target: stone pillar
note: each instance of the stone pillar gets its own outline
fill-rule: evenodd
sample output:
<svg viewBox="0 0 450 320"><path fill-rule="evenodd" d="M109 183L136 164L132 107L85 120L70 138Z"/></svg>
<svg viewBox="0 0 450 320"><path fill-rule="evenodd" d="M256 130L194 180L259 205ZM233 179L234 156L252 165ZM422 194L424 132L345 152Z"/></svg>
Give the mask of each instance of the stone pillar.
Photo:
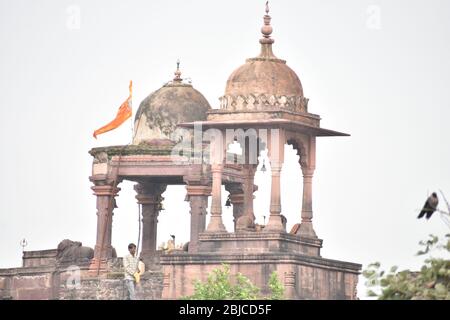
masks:
<svg viewBox="0 0 450 320"><path fill-rule="evenodd" d="M222 218L221 190L222 182L222 175L223 165L221 164L214 163L211 165L212 179L212 190L211 213L210 221L206 231L209 232L226 232L226 229L223 223Z"/></svg>
<svg viewBox="0 0 450 320"><path fill-rule="evenodd" d="M280 178L284 157L284 145L286 141L285 132L281 129L275 128L270 130L270 138L268 141L268 147L271 170L271 188L270 211L269 221L263 231L276 232L285 232L285 225L283 222L283 218L281 214L281 197Z"/></svg>
<svg viewBox="0 0 450 320"><path fill-rule="evenodd" d="M113 249L111 244L112 238L112 222L113 210L115 206L115 197L121 189L110 184L106 184L106 182L96 182L95 186L91 187L96 197L97 219L97 231L96 244L94 250L94 259L92 260L90 269L95 271L100 269L100 265L102 265L102 269L107 260L113 256Z"/></svg>
<svg viewBox="0 0 450 320"><path fill-rule="evenodd" d="M276 162L271 162L271 190L270 213L269 220L267 225L264 229L264 231L285 231L285 230L281 214L281 202L280 191L281 193L280 184L280 176L282 167L282 163Z"/></svg>
<svg viewBox="0 0 450 320"><path fill-rule="evenodd" d="M296 277L296 273L292 271L288 271L290 272L285 272L284 275L285 298L289 300L293 300L297 298L296 295L296 282L297 284Z"/></svg>
<svg viewBox="0 0 450 320"><path fill-rule="evenodd" d="M187 192L187 196L190 203L191 224L190 233L190 240L188 248L188 253L194 253L198 252L199 241L198 240L200 232L205 232L208 197L211 193L211 187L207 186L202 186L186 185Z"/></svg>
<svg viewBox="0 0 450 320"><path fill-rule="evenodd" d="M237 229L237 225L236 225L239 218L244 215L244 196L243 192L238 194L230 194L230 201L233 207L233 213L234 231L238 230Z"/></svg>
<svg viewBox="0 0 450 320"><path fill-rule="evenodd" d="M303 194L302 201L301 222L297 234L304 237L317 238L317 236L313 228L312 220L313 216L312 203L312 181L315 168L315 162L316 148L315 150L316 142L316 138L310 135L306 155L300 157L300 163L303 175Z"/></svg>
<svg viewBox="0 0 450 320"><path fill-rule="evenodd" d="M251 221L253 225L255 220L255 219L253 207L253 203L254 197L253 193L257 190L257 188L254 184L254 181L255 169L253 165L246 165L244 166L245 170L245 175L246 173L245 181L243 186L244 192L244 215L248 217L249 217L249 221Z"/></svg>
<svg viewBox="0 0 450 320"><path fill-rule="evenodd" d="M312 183L314 168L302 168L303 178L303 195L301 217L301 222L298 234L305 237L318 238L313 228L312 221L313 216L312 203Z"/></svg>
<svg viewBox="0 0 450 320"><path fill-rule="evenodd" d="M137 193L136 197L137 201L142 207L141 211L142 217L142 238L141 243L142 243L140 256L146 265L152 265L156 263L157 231L158 216L160 211L161 195L166 190L166 185L149 183L139 183L134 186L134 188Z"/></svg>
<svg viewBox="0 0 450 320"><path fill-rule="evenodd" d="M244 215L244 193L242 184L236 183L230 183L225 185L225 189L230 193L230 200L231 204L233 207L233 214L234 230L236 233L237 227L237 222L240 217Z"/></svg>

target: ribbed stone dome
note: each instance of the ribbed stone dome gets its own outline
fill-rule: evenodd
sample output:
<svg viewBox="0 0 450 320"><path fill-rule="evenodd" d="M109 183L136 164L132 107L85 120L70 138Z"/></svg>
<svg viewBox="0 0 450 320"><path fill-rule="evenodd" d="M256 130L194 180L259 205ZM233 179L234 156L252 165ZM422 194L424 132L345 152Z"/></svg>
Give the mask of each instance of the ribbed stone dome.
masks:
<svg viewBox="0 0 450 320"><path fill-rule="evenodd" d="M169 144L178 140L176 131L178 123L207 120L207 111L211 109L210 105L206 99L200 92L193 88L191 84L183 83L179 75L175 79L154 92L142 101L137 112L135 119L135 128L133 144L138 144L142 143L159 145L162 144Z"/></svg>

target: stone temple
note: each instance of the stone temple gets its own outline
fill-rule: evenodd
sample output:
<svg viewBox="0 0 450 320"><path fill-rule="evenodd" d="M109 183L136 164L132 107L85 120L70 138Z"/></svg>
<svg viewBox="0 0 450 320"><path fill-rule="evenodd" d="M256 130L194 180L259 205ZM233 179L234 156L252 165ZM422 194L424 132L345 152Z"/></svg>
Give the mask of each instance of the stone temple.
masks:
<svg viewBox="0 0 450 320"><path fill-rule="evenodd" d="M287 299L357 299L356 287L361 265L353 263L328 259L321 256L322 240L317 236L313 226L312 195L312 181L315 168L316 138L323 136L348 136L343 133L321 128L319 116L309 112L308 102L297 74L283 60L276 57L271 49L273 44L271 18L267 7L260 42L261 50L258 56L247 60L228 77L224 94L220 99L220 108L213 110L203 95L184 80L178 67L172 81L150 94L140 105L135 118L133 143L127 145L95 148L89 151L93 157L92 174L89 178L97 203L97 238L94 250L70 239L62 241L57 249L23 252L23 268L0 269L0 299L123 299L125 292L122 278L121 259L117 257L112 244L113 212L121 181L127 180L135 182L136 198L142 214L142 235L140 255L146 264L146 270L141 279L138 295L140 299L176 299L192 294L194 280L205 280L209 272L225 263L229 265L232 273L242 273L261 289L263 294L268 293L268 278L274 270L284 285ZM190 206L190 241L183 248L166 252L157 249L158 216L161 209L164 193L168 185L184 185ZM297 152L303 176L303 198L299 220L289 232L281 209L280 174L284 159L284 147L289 143ZM254 193L257 189L254 180L259 154L266 149L270 163L271 181L270 214L266 225L256 225L253 208ZM234 231L226 231L222 220L221 186L229 193L228 202L233 207ZM228 152L230 143L239 143L242 154ZM209 197L211 197L209 223L205 224ZM181 215L189 212L177 212Z"/></svg>

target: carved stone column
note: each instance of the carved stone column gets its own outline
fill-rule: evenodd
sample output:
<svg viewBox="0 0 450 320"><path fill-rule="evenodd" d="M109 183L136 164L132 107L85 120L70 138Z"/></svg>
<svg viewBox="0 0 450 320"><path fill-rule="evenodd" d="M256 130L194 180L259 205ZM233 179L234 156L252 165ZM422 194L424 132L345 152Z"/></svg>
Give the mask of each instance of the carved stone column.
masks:
<svg viewBox="0 0 450 320"><path fill-rule="evenodd" d="M312 199L312 181L315 168L316 142L316 138L310 135L306 155L300 157L300 163L303 175L303 194L302 201L301 222L297 234L304 237L317 238L317 236L313 228L312 220L313 216Z"/></svg>
<svg viewBox="0 0 450 320"><path fill-rule="evenodd" d="M212 190L211 213L210 221L206 231L209 232L226 232L226 229L223 223L222 216L221 190L222 182L222 176L223 164L211 164L212 180Z"/></svg>
<svg viewBox="0 0 450 320"><path fill-rule="evenodd" d="M275 128L270 130L270 137L268 145L269 157L271 168L271 188L270 211L269 221L264 229L266 231L285 232L285 225L283 222L283 218L281 214L281 197L280 178L282 167L284 160L284 145L286 141L285 130Z"/></svg>
<svg viewBox="0 0 450 320"><path fill-rule="evenodd" d="M158 216L160 211L161 195L166 189L166 185L149 183L139 183L134 186L134 188L137 193L136 197L137 201L142 207L141 213L142 215L142 244L140 256L144 261L145 264L150 265L154 264L156 261L157 231Z"/></svg>
<svg viewBox="0 0 450 320"><path fill-rule="evenodd" d="M252 225L254 225L255 218L254 214L253 205L254 196L253 193L258 189L254 184L255 169L253 165L245 165L244 167L246 175L245 180L243 187L244 191L244 215L248 217Z"/></svg>
<svg viewBox="0 0 450 320"><path fill-rule="evenodd" d="M190 233L190 240L188 248L188 252L193 253L198 252L198 244L199 233L205 232L208 197L211 193L211 187L207 186L200 186L186 185L187 193L187 197L190 203L191 224Z"/></svg>
<svg viewBox="0 0 450 320"><path fill-rule="evenodd" d="M240 194L230 194L230 201L233 207L233 213L234 231L238 230L237 229L237 222L240 217L244 215L244 197L245 197L243 193L238 193Z"/></svg>
<svg viewBox="0 0 450 320"><path fill-rule="evenodd" d="M285 231L285 230L281 214L280 180L281 171L282 167L282 163L272 162L271 165L271 190L270 213L269 220L267 226L263 229L266 231Z"/></svg>
<svg viewBox="0 0 450 320"><path fill-rule="evenodd" d="M312 203L312 183L314 168L302 168L303 178L303 195L301 217L301 222L299 230L299 235L312 238L318 238L313 228L312 221L313 216Z"/></svg>
<svg viewBox="0 0 450 320"><path fill-rule="evenodd" d="M113 254L113 249L111 244L112 238L112 222L113 210L115 206L115 201L114 197L118 195L120 188L114 187L114 185L105 181L94 181L95 186L91 187L96 197L97 219L97 229L96 244L94 250L94 259L92 260L90 270L99 269L101 264L105 264L108 259L112 258Z"/></svg>
<svg viewBox="0 0 450 320"><path fill-rule="evenodd" d="M244 215L244 194L243 189L241 184L237 183L230 183L225 185L225 189L230 193L230 200L231 204L233 207L233 213L234 231L238 230L237 229L237 222L240 217Z"/></svg>

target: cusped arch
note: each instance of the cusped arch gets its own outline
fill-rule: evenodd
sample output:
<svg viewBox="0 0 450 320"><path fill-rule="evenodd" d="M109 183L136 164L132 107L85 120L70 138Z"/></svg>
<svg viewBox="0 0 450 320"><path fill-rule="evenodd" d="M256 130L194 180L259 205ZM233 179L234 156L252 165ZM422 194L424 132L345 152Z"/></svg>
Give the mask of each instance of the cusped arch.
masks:
<svg viewBox="0 0 450 320"><path fill-rule="evenodd" d="M286 143L292 146L294 150L296 150L299 157L299 162L302 168L308 166L308 150L306 142L300 137L291 136L290 138L289 136Z"/></svg>

